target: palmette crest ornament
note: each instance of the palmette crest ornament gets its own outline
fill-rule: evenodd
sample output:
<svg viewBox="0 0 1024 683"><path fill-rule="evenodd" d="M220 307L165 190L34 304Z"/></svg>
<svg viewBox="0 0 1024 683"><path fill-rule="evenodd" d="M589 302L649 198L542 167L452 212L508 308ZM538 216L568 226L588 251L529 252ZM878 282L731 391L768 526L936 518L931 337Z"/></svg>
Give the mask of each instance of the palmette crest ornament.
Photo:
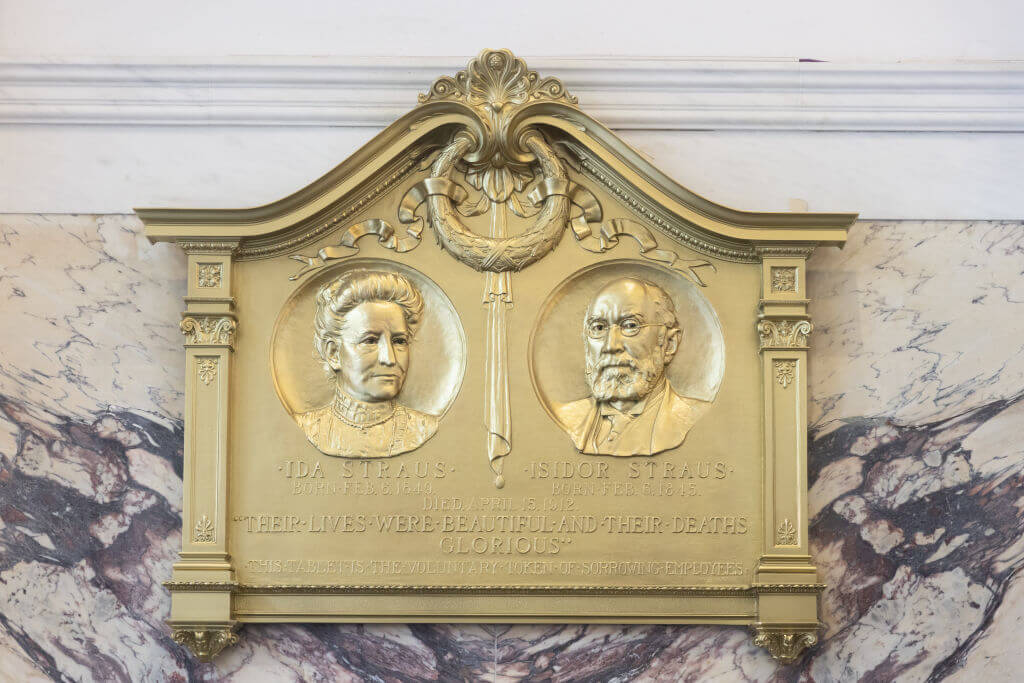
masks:
<svg viewBox="0 0 1024 683"><path fill-rule="evenodd" d="M531 99L546 99L575 105L579 102L576 97L568 93L559 79L554 77L541 78L537 72L527 68L525 62L506 49L486 49L468 63L467 69L459 72L453 77L443 76L435 80L428 94L420 94L418 99L421 104L437 100L460 99L475 107L499 113L507 103L521 104Z"/></svg>

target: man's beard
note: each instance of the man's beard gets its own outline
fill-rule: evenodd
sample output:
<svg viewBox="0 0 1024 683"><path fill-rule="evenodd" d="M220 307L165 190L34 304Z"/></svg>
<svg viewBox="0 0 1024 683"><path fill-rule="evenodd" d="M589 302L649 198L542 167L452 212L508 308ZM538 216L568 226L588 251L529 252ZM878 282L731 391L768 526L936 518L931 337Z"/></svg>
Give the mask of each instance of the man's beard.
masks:
<svg viewBox="0 0 1024 683"><path fill-rule="evenodd" d="M650 394L660 381L663 375L664 365L659 358L648 357L640 361L624 354L613 356L603 354L594 361L587 357L585 373L593 398L599 402L606 402L615 400L638 401Z"/></svg>

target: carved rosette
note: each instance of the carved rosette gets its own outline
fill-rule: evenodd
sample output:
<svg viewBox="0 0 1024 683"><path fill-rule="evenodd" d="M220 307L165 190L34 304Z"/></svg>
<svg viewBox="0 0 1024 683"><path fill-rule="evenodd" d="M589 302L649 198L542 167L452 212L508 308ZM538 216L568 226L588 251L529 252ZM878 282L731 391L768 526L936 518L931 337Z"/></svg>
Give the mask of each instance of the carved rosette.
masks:
<svg viewBox="0 0 1024 683"><path fill-rule="evenodd" d="M818 640L816 629L812 630L787 628L775 628L763 626L756 626L755 631L754 642L757 646L765 648L775 659L785 664L791 663L797 660L805 650L815 645Z"/></svg>
<svg viewBox="0 0 1024 683"><path fill-rule="evenodd" d="M237 323L232 317L219 315L210 315L192 314L183 318L179 326L186 339L186 345L192 346L197 345L207 346L212 345L233 347Z"/></svg>
<svg viewBox="0 0 1024 683"><path fill-rule="evenodd" d="M218 263L197 264L197 286L201 288L215 288L221 286L222 278L222 266Z"/></svg>
<svg viewBox="0 0 1024 683"><path fill-rule="evenodd" d="M757 326L758 333L760 337L760 344L762 349L806 349L808 345L808 338L813 328L809 321L800 319L772 319L760 321Z"/></svg>
<svg viewBox="0 0 1024 683"><path fill-rule="evenodd" d="M172 633L172 639L177 643L188 648L201 662L209 662L225 648L238 642L240 638L231 627L216 627L182 628L174 627Z"/></svg>
<svg viewBox="0 0 1024 683"><path fill-rule="evenodd" d="M773 292L797 292L797 287L796 283L797 271L795 267L771 267L771 288Z"/></svg>

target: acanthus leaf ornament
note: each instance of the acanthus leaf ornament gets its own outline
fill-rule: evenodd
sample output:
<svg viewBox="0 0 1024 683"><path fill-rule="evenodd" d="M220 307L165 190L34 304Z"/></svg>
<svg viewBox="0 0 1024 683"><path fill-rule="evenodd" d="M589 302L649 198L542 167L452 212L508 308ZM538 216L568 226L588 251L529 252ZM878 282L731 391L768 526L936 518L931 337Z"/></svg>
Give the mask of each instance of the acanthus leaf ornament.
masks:
<svg viewBox="0 0 1024 683"><path fill-rule="evenodd" d="M808 338L813 328L812 324L808 320L800 319L765 319L758 322L757 329L760 339L762 349L778 348L783 349L795 348L799 349L806 348L808 344Z"/></svg>
<svg viewBox="0 0 1024 683"><path fill-rule="evenodd" d="M188 648L201 662L210 662L226 647L236 644L240 640L238 635L231 627L217 628L204 627L190 628L185 628L174 627L172 631L172 639L178 644Z"/></svg>
<svg viewBox="0 0 1024 683"><path fill-rule="evenodd" d="M183 317L180 323L180 328L186 339L186 345L195 346L193 345L233 346L235 332L237 324L233 317L213 314L207 315L194 313Z"/></svg>
<svg viewBox="0 0 1024 683"><path fill-rule="evenodd" d="M755 627L754 644L767 650L775 659L784 664L792 663L807 649L815 645L819 639L815 630L800 629L775 628L764 626Z"/></svg>

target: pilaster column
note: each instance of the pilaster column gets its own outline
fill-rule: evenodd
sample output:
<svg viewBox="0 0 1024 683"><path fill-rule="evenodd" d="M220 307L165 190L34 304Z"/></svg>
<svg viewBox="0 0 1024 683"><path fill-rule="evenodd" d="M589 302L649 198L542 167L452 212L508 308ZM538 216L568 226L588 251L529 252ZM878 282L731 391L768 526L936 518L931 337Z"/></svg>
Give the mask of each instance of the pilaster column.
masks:
<svg viewBox="0 0 1024 683"><path fill-rule="evenodd" d="M819 587L816 569L811 563L808 549L807 474L807 351L813 327L807 313L806 275L806 256L796 250L782 255L774 251L762 254L762 294L757 329L762 366L764 401L763 544L754 586L758 593L759 623L754 626L756 643L766 648L780 661L792 661L806 648L817 642Z"/></svg>
<svg viewBox="0 0 1024 683"><path fill-rule="evenodd" d="M183 537L179 561L174 565L172 581L166 583L172 594L171 624L174 640L189 647L201 660L208 661L227 645L237 641L236 624L231 617L231 598L234 580L228 549L227 529L228 421L230 372L237 325L231 286L232 254L238 241L217 242L181 242L188 256L188 288L180 326L185 338L186 402L183 483Z"/></svg>

